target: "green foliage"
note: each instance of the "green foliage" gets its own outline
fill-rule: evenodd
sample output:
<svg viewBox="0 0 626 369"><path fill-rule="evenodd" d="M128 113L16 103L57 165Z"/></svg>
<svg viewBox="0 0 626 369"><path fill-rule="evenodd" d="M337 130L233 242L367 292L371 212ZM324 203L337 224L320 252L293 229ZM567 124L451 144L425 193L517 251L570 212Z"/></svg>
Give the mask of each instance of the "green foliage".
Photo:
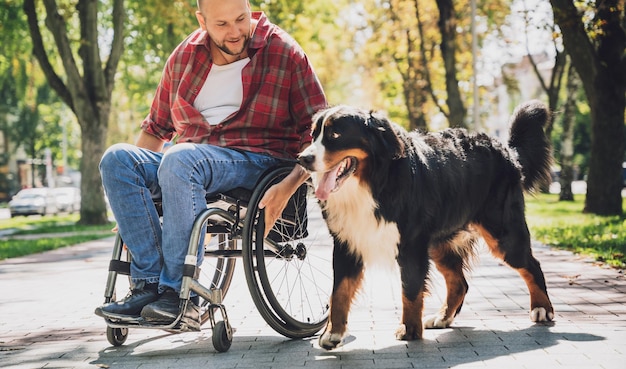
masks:
<svg viewBox="0 0 626 369"><path fill-rule="evenodd" d="M110 236L111 235L93 234L85 234L63 237L42 238L32 239L16 239L0 240L0 260L28 255L40 252L52 250L60 248Z"/></svg>
<svg viewBox="0 0 626 369"><path fill-rule="evenodd" d="M572 202L558 201L558 195L541 194L534 197L527 197L527 218L532 237L543 243L592 257L611 266L622 268L626 268L626 216L602 216L581 213L585 203L582 196Z"/></svg>
<svg viewBox="0 0 626 369"><path fill-rule="evenodd" d="M360 60L362 68L371 81L366 92L368 106L387 111L391 118L406 127L409 127L409 109L420 110L424 113L426 120L433 130L441 128L441 124L436 125L436 121L442 121L439 106L446 112L445 102L446 96L444 63L439 48L441 37L437 25L439 14L435 1L397 0L370 0L361 2L365 10L365 19L368 25L359 31L366 42L361 50L363 54ZM457 47L456 60L457 68L456 73L461 94L465 97L464 105L469 106L472 96L472 70L470 1L465 0L454 3L457 25L456 43ZM506 20L507 16L510 12L510 0L478 1L477 12L477 22L480 29L478 41L479 45L489 36L493 36ZM407 97L419 90L425 90L426 72L430 77L433 92L426 102L417 101L411 102ZM418 6L423 30L423 38L417 33L416 6ZM425 49L425 57L421 56L419 49L422 43Z"/></svg>
<svg viewBox="0 0 626 369"><path fill-rule="evenodd" d="M79 217L76 213L71 215L64 215L37 217L17 217L0 221L2 229L10 229L14 231L11 236L0 239L0 260L51 250L93 240L112 236L111 230L115 223L97 226L81 226L77 224ZM27 235L41 235L29 237Z"/></svg>
<svg viewBox="0 0 626 369"><path fill-rule="evenodd" d="M12 155L19 145L23 145L28 155L41 160L44 148L50 148L55 162L60 164L62 153L62 125L65 124L68 134L68 161L74 168L78 168L80 138L75 120L66 113L63 105L52 90L31 54L32 46L26 23L26 17L22 9L22 1L5 1L0 10L0 129L3 129L8 138ZM69 13L67 8L64 13Z"/></svg>

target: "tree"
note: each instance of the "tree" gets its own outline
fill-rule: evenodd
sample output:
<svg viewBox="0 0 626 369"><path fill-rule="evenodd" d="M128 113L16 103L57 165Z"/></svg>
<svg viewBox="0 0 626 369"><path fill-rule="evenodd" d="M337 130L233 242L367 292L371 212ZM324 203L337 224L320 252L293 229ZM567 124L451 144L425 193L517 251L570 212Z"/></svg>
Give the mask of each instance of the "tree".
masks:
<svg viewBox="0 0 626 369"><path fill-rule="evenodd" d="M457 29L456 15L453 0L436 0L437 6L439 10L439 17L438 26L441 36L440 49L445 71L445 80L447 96L447 104L449 111L447 116L451 126L460 127L467 127L465 121L466 109L462 100L457 77L456 37ZM418 1L415 0L415 6L418 7Z"/></svg>
<svg viewBox="0 0 626 369"><path fill-rule="evenodd" d="M74 20L71 8L60 8L55 0L43 0L46 15L45 26L54 39L56 47L54 53L45 47L39 21L42 10L34 0L25 0L23 8L28 18L28 25L33 44L33 53L37 59L50 85L61 99L75 114L81 129L82 149L81 169L82 177L81 186L82 198L81 202L80 223L87 224L103 224L107 222L106 207L98 169L98 163L104 151L116 71L123 51L123 36L125 17L124 0L112 0L111 28L112 34L108 59L103 63L100 37L98 28L103 16L98 11L99 2L95 0L78 0L76 7L80 32L80 40L71 39L68 30ZM60 75L55 68L58 63L63 66L64 74ZM53 60L55 54L58 59Z"/></svg>
<svg viewBox="0 0 626 369"><path fill-rule="evenodd" d="M419 1L415 0L372 0L368 3L369 25L367 32L368 40L363 52L369 56L363 65L378 82L378 89L382 98L374 104L388 110L390 117L406 122L409 129L418 128L427 129L427 122L432 123L437 115L445 116L450 126L466 126L466 96L471 96L470 81L473 71L471 67L471 43L469 1L450 2L446 0ZM479 34L479 44L503 23L509 11L508 0L478 1L479 14L477 20L484 31Z"/></svg>
<svg viewBox="0 0 626 369"><path fill-rule="evenodd" d="M622 180L621 173L626 145L624 135L626 99L626 60L625 56L626 42L625 18L626 12L623 0L600 0L585 3L589 8L584 11L577 8L578 2L571 0L551 0L555 21L561 30L565 49L580 78L588 100L591 111L592 141L584 211L601 215L622 215Z"/></svg>
<svg viewBox="0 0 626 369"><path fill-rule="evenodd" d="M574 197L571 184L574 178L573 162L574 158L574 133L576 102L577 93L579 88L579 79L574 67L570 64L567 75L567 97L564 106L562 125L563 132L561 138L561 148L560 152L561 162L561 172L559 178L561 188L559 196L559 201L573 201Z"/></svg>

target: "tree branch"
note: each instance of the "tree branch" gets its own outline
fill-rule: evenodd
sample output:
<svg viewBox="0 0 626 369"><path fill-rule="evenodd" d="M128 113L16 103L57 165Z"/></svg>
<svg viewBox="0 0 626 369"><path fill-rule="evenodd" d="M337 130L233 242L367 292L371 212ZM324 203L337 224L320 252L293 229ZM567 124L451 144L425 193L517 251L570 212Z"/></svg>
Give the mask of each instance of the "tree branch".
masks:
<svg viewBox="0 0 626 369"><path fill-rule="evenodd" d="M582 17L572 0L550 0L553 10L555 21L561 30L563 37L563 41L568 54L575 57L571 58L573 64L578 73L579 77L584 81L583 86L592 86L592 81L597 65L597 57L595 49L584 28ZM589 97L590 91L586 91Z"/></svg>
<svg viewBox="0 0 626 369"><path fill-rule="evenodd" d="M79 54L83 62L83 73L86 85L91 87L86 92L90 97L89 101L93 104L107 99L107 90L104 75L102 61L100 57L100 50L98 40L98 31L97 27L98 23L98 0L79 0L77 7L80 21L81 41L79 50ZM95 106L93 110L97 110Z"/></svg>
<svg viewBox="0 0 626 369"><path fill-rule="evenodd" d="M124 47L124 25L126 16L125 15L124 0L114 0L113 9L113 25L114 35L112 43L111 50L104 73L106 83L109 95L111 94L114 87L115 75L118 65L123 53Z"/></svg>
<svg viewBox="0 0 626 369"><path fill-rule="evenodd" d="M58 12L58 8L55 0L44 0L44 4L46 9L47 14L45 23L47 28L53 35L67 78L67 88L72 97L72 101L77 95L81 95L84 91L81 75L78 70L74 56L72 52L66 28L66 24L64 20ZM77 101L73 101L75 105ZM73 109L75 113L77 112Z"/></svg>
<svg viewBox="0 0 626 369"><path fill-rule="evenodd" d="M432 99L434 103L444 116L449 120L450 116L449 112L446 112L443 107L439 103L438 99L433 90L432 85L426 52L424 31L423 30L423 23L422 23L418 4L418 0L415 0L414 4L415 8L415 14L417 22L418 27L418 32L420 40L419 44L420 54L422 58L423 64L424 78L426 83L425 87Z"/></svg>
<svg viewBox="0 0 626 369"><path fill-rule="evenodd" d="M33 54L37 59L41 68L45 75L49 84L58 95L64 103L68 105L74 112L75 108L73 99L71 94L67 87L55 71L49 60L48 56L44 47L40 27L39 28L37 13L34 0L24 0L23 10L27 16L29 29L33 45Z"/></svg>

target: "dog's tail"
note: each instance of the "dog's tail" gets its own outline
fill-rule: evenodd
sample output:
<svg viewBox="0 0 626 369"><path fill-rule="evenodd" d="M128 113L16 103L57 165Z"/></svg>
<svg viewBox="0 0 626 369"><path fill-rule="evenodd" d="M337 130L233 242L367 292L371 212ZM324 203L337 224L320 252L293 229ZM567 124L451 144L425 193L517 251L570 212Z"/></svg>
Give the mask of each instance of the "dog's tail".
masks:
<svg viewBox="0 0 626 369"><path fill-rule="evenodd" d="M530 191L550 179L551 153L551 149L550 140L545 136L544 128L550 119L550 112L546 105L537 100L532 100L518 106L511 117L509 146L517 151L522 169L524 190Z"/></svg>

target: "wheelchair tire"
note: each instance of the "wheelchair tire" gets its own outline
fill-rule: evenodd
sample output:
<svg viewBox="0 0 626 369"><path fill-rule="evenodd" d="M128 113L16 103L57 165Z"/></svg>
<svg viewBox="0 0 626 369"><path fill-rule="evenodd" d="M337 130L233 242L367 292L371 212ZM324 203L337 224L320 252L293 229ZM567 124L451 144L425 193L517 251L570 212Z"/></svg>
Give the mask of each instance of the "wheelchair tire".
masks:
<svg viewBox="0 0 626 369"><path fill-rule="evenodd" d="M117 347L123 345L127 339L128 335L128 328L117 328L107 327L106 332L108 342L112 345Z"/></svg>
<svg viewBox="0 0 626 369"><path fill-rule="evenodd" d="M332 291L332 258L333 242L323 218L318 200L314 196L314 191L309 181L302 185L290 201L283 215L275 225L267 238L263 239L264 219L264 211L257 208L262 197L271 186L279 182L291 171L293 167L280 167L263 176L255 188L249 203L243 227L242 240L242 250L245 275L250 292L257 309L268 324L277 332L289 338L304 338L312 336L325 326L328 316L330 295Z"/></svg>
<svg viewBox="0 0 626 369"><path fill-rule="evenodd" d="M232 337L229 336L228 329L224 321L220 321L215 324L213 329L212 338L212 343L214 347L217 351L222 353L228 351L232 344Z"/></svg>

